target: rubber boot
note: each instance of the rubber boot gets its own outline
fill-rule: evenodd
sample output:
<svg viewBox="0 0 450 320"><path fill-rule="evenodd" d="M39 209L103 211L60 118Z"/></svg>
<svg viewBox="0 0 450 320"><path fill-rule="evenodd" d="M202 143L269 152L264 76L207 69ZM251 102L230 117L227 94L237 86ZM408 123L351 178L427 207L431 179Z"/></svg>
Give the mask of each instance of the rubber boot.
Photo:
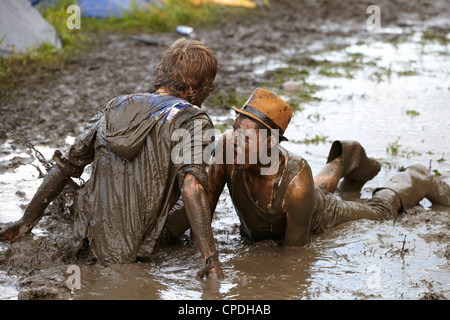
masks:
<svg viewBox="0 0 450 320"><path fill-rule="evenodd" d="M424 165L411 165L403 172L397 173L387 180L379 187L375 189L374 194L378 191L384 189L389 189L396 193L400 200L402 205L402 209L400 212L411 208L418 204L423 198L426 198L434 204L450 207L450 185L431 173Z"/></svg>
<svg viewBox="0 0 450 320"><path fill-rule="evenodd" d="M343 180L340 185L340 189L343 191L359 191L365 183L377 175L381 168L381 164L373 158L367 157L365 150L357 141L343 141L335 140L332 145L327 160L328 163L337 157L341 155L343 160Z"/></svg>

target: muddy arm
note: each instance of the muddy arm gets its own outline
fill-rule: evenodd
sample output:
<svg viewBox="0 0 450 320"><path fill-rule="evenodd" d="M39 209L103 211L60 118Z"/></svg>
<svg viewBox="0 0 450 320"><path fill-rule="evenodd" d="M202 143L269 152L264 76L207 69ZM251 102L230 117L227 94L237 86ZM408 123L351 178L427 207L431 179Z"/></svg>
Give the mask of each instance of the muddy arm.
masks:
<svg viewBox="0 0 450 320"><path fill-rule="evenodd" d="M225 175L225 164L218 164L214 162L210 165L208 172L208 185L207 196L209 204L211 211L211 216L214 214L217 203L222 192L226 182Z"/></svg>
<svg viewBox="0 0 450 320"><path fill-rule="evenodd" d="M221 144L221 140L219 139L218 146L222 152L215 155L215 159L209 167L208 171L208 175L206 195L211 213L211 220L216 208L218 200L222 192L226 182L226 165L223 158L218 159L218 157L222 157L225 149L225 145ZM182 235L187 230L190 228L189 220L186 214L186 210L184 205L177 208L170 213L166 221L164 228L160 237L161 244L167 244Z"/></svg>
<svg viewBox="0 0 450 320"><path fill-rule="evenodd" d="M177 203L175 209L172 210L167 219L160 237L159 240L162 245L171 243L175 239L176 239L182 235L191 227L186 212L185 206L181 202L181 206ZM223 174L220 170L217 170L218 166L214 163L209 167L208 182L208 189L206 194L211 212L211 221L219 198L225 184L225 180Z"/></svg>
<svg viewBox="0 0 450 320"><path fill-rule="evenodd" d="M283 207L286 213L286 228L284 242L284 246L295 247L303 246L308 242L312 215L315 206L316 200L314 188L314 183L311 170L308 164L305 164L296 176L292 180L287 190L283 203Z"/></svg>
<svg viewBox="0 0 450 320"><path fill-rule="evenodd" d="M188 218L195 237L200 247L200 249L205 260L205 266L199 273L197 276L201 278L205 275L210 276L215 276L219 278L223 276L218 257L214 241L211 225L211 220L210 207L204 189L195 176L191 174L186 174L183 182L182 195L186 212Z"/></svg>
<svg viewBox="0 0 450 320"><path fill-rule="evenodd" d="M226 160L227 150L227 144L231 141L228 137L230 136L231 132L224 134L218 139L216 143L216 147L213 161L209 167L208 172L208 183L207 196L211 211L211 216L214 214L217 203L227 181L231 175L231 171L233 170L233 165L227 164Z"/></svg>
<svg viewBox="0 0 450 320"><path fill-rule="evenodd" d="M16 240L32 230L32 229L39 221L47 207L55 197L59 195L70 179L70 177L80 177L86 165L92 162L94 155L94 145L96 133L101 119L101 113L99 113L89 121L84 132L78 137L66 156L62 156L60 151L56 150L53 158L57 162L47 174L43 182L28 205L22 218L11 224L4 230L0 230L0 241L10 240L11 241Z"/></svg>
<svg viewBox="0 0 450 320"><path fill-rule="evenodd" d="M45 210L50 203L62 190L68 182L70 178L70 175L63 171L55 164L50 171L49 171L40 187L28 205L22 218L8 226L5 230L0 230L0 240L4 241L6 240L13 241L21 237L32 230L33 227L37 224L44 213Z"/></svg>

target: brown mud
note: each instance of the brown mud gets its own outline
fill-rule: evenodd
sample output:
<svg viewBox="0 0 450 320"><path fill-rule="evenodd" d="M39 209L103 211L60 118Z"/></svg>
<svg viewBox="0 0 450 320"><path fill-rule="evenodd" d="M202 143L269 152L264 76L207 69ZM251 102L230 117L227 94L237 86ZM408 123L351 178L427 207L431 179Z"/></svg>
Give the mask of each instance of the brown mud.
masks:
<svg viewBox="0 0 450 320"><path fill-rule="evenodd" d="M418 206L394 222L358 221L340 226L322 235L313 237L310 244L298 251L283 250L270 241L249 244L239 234L238 221L226 192L222 195L213 224L216 240L226 279L219 283L193 280L201 262L198 248L187 240L171 247L158 249L151 260L134 264L104 266L96 263L90 255L75 255L71 242L72 205L76 193L72 184L51 205L33 233L14 243L0 243L0 283L2 299L298 299L330 298L335 299L446 299L450 298L448 260L450 256L450 222L447 208ZM149 46L133 41L130 35L101 34L96 37L89 55L74 58L64 68L49 70L44 74L33 74L23 78L14 89L0 91L0 131L1 149L0 174L9 173L20 167L31 165L37 156L29 145L45 146L50 149L67 148L66 136L77 136L88 119L95 115L97 109L116 96L136 92L151 92L156 68L165 46ZM366 26L368 1L301 1L273 0L270 7L261 6L249 15L219 22L195 33L218 55L220 69L215 83L217 91L205 101L204 107L208 113L229 124L231 104L237 104L257 87L270 85L277 89L280 84L272 72L301 59L303 66L318 61L300 54L345 47L352 43L364 42L369 38L373 41L403 41L403 34L389 33L367 33ZM412 31L425 30L449 32L450 7L446 1L386 1L376 3L381 7L382 26ZM321 138L316 136L317 147L302 144L297 151L307 151L302 155L316 170L324 161L329 144L320 144ZM82 285L80 290L69 290L67 284L69 264L81 266ZM2 182L0 189L5 193L17 189L13 197L20 198L24 207L33 194L18 187L13 188ZM174 32L151 36L167 45L180 36ZM450 175L450 167L447 160L437 167L448 183ZM394 168L384 166L380 179L394 172ZM322 110L316 113L316 120L333 116ZM450 156L447 144L445 150L433 149L436 154L442 151ZM389 158L383 153L377 151L376 158ZM400 166L402 162L393 157L390 162ZM444 85L443 93L449 95L448 83ZM0 228L7 226L4 218ZM268 266L266 261L277 261Z"/></svg>

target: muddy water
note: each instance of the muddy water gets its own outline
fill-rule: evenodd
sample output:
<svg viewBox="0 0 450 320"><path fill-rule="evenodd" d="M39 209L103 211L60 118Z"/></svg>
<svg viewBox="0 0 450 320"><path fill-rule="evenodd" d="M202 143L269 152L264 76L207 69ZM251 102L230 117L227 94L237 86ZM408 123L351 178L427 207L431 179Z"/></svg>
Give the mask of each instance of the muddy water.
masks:
<svg viewBox="0 0 450 320"><path fill-rule="evenodd" d="M282 249L271 241L248 243L239 235L239 222L227 192L223 191L212 223L226 279L219 281L198 281L193 278L200 265L200 254L195 244L190 242L156 250L150 262L109 266L81 263L81 288L70 291L66 285L67 267L75 261L66 251L70 232L70 220L49 215L22 243L0 245L0 254L3 260L0 271L0 299L12 299L34 297L27 290L46 287L44 298L82 299L393 299L450 298L449 209L433 206L426 200L396 221L356 221L342 225L321 235L313 237L308 245L300 249ZM252 57L253 72L250 76L263 78L271 71L290 66L309 71L300 77L284 80L303 81L318 87L312 94L316 99L301 103L301 109L296 111L286 134L291 140L283 145L307 159L315 174L323 167L331 141L338 139L351 139L360 141L370 155L384 163L380 174L363 188L360 197L367 198L374 187L399 169L413 163L421 163L429 167L450 183L450 64L450 46L436 41L423 41L421 32L413 32L402 42L348 39L339 49L331 49L322 43L311 47L308 56L316 61L315 66L293 65L291 59L305 53L290 49L277 55ZM0 224L18 219L41 181L37 167L44 171L42 165L24 148L14 148L11 140L2 145L0 161L5 167L0 174ZM55 149L51 146L36 146L48 160ZM333 62L333 76L320 71L323 67L322 61ZM345 67L339 62L347 62L358 56L359 67ZM228 123L234 114L213 118L218 123ZM295 98L296 92L279 91L287 99ZM338 194L344 198L353 199L359 195ZM68 146L73 138L68 136L63 142ZM47 252L40 255L39 250Z"/></svg>
<svg viewBox="0 0 450 320"><path fill-rule="evenodd" d="M161 282L168 286L161 291L161 298L226 299L411 299L437 297L448 299L450 293L449 242L449 209L435 206L426 200L396 221L357 221L343 225L322 235L313 237L310 244L300 250L289 250L277 247L273 242L267 241L250 245L245 243L238 234L238 222L225 190L219 205L213 225L227 278L215 286L207 283L191 282L184 292L178 284L191 272L182 259L170 258L166 252L155 257L164 265L149 272ZM384 163L380 174L363 188L361 197L368 198L373 188L399 169L414 163L421 163L441 174L444 180L450 181L450 117L449 47L435 42L421 42L421 32L410 34L408 41L395 44L379 41L349 44L338 50L318 50L308 57L321 61L344 62L358 54L365 66L351 71L351 76L330 77L319 74L319 68L311 68L305 82L320 86L314 96L321 100L302 104L302 109L296 112L286 134L291 139L285 147L304 156L312 166L313 172L317 173L325 162L329 146L334 139L356 139L364 145L369 154ZM251 62L256 63L254 75L258 76L268 71L289 66L287 62L255 57ZM354 199L355 195L341 194L343 198ZM286 92L285 98L290 99L296 93ZM337 67L336 71L345 74L346 70ZM316 136L324 139L314 142Z"/></svg>

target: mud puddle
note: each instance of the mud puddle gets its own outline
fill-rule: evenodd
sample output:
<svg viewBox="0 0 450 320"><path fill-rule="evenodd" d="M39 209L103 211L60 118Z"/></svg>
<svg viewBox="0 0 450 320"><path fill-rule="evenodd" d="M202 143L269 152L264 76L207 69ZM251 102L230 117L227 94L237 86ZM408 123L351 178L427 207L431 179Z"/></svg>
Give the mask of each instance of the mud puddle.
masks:
<svg viewBox="0 0 450 320"><path fill-rule="evenodd" d="M198 281L193 278L200 265L200 254L195 244L190 242L156 250L150 261L133 264L106 266L76 259L70 251L71 241L70 197L62 200L57 209L51 207L43 220L23 241L12 244L0 243L0 299L246 299L446 299L450 297L450 250L449 209L433 206L427 199L395 221L358 221L345 224L312 239L304 248L292 250L278 247L272 240L249 244L239 235L239 221L225 189L219 201L212 225L226 278L221 281ZM369 154L383 162L382 170L376 178L366 184L360 197L368 198L374 188L395 171L414 163L424 164L450 183L450 122L449 43L426 39L423 31L414 31L403 37L380 37L373 39L348 38L337 46L322 42L306 51L288 49L279 54L257 55L228 61L228 68L238 70L244 65L251 64L250 75L259 81L259 85L274 89L297 108L286 134L291 139L283 145L307 159L316 174L324 164L331 142L336 139L359 140ZM20 218L26 205L41 182L39 171L46 172L44 168L28 149L7 141L1 146L0 163L0 226ZM72 274L67 268L74 265L80 268L81 288L69 290L67 281ZM232 113L212 117L216 124L227 127L234 117ZM35 146L47 159L51 159L55 146ZM286 90L286 80L301 84L298 90ZM74 137L67 137L58 142L59 146L69 146ZM338 194L344 198L353 199L359 195ZM387 34L399 34L389 29ZM82 179L87 180L88 169ZM237 88L250 91L255 88Z"/></svg>

